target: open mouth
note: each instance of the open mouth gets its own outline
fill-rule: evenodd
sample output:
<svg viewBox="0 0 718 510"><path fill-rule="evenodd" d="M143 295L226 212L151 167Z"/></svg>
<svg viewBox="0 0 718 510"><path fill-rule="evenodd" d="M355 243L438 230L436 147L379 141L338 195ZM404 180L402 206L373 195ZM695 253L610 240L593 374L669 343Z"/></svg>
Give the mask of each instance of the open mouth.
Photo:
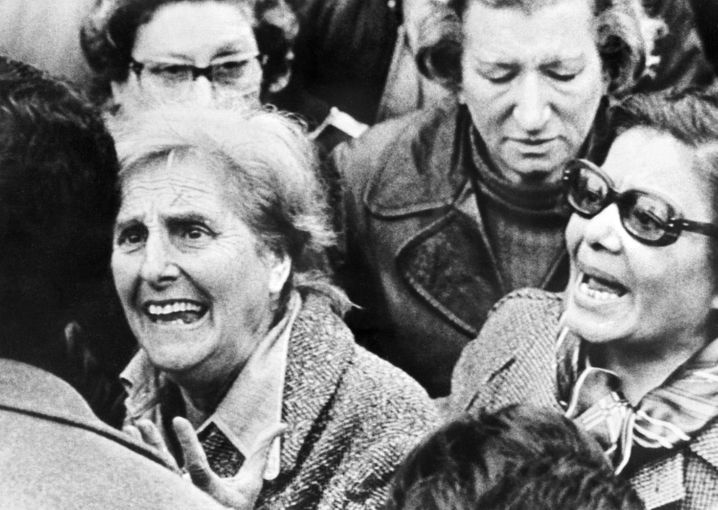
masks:
<svg viewBox="0 0 718 510"><path fill-rule="evenodd" d="M198 302L189 300L174 300L170 301L155 301L146 303L142 306L144 311L153 323L174 324L192 324L202 319L206 314L208 310L208 306Z"/></svg>
<svg viewBox="0 0 718 510"><path fill-rule="evenodd" d="M581 272L579 276L579 290L590 297L597 300L606 301L620 298L628 292L628 289L619 282L605 275L597 275L585 272Z"/></svg>

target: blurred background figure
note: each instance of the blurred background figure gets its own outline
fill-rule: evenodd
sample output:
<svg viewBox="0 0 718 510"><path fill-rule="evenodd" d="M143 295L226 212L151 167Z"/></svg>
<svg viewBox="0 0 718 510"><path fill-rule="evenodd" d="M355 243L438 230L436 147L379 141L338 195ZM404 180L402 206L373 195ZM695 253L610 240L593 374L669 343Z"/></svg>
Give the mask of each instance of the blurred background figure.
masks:
<svg viewBox="0 0 718 510"><path fill-rule="evenodd" d="M162 103L190 103L202 106L236 107L245 104L256 107L271 91L282 87L289 74L291 43L296 34L297 26L292 12L283 0L258 2L213 0L199 1L177 0L100 0L84 24L81 34L82 46L89 64L97 74L96 91L100 98L130 114Z"/></svg>
<svg viewBox="0 0 718 510"><path fill-rule="evenodd" d="M643 505L629 484L615 477L598 444L568 419L553 411L532 407L510 406L492 413L480 412L476 417L462 416L451 421L425 439L409 455L400 468L394 481L386 510L551 510L560 509L583 510L643 510Z"/></svg>
<svg viewBox="0 0 718 510"><path fill-rule="evenodd" d="M83 89L89 86L92 74L82 55L78 34L82 22L89 12L93 4L93 0L0 0L0 54L5 54L16 60L25 62L56 76L62 76Z"/></svg>
<svg viewBox="0 0 718 510"><path fill-rule="evenodd" d="M130 115L147 107L165 103L182 103L221 108L255 108L264 103L276 103L292 74L293 46L299 27L295 12L282 0L201 0L98 0L92 13L84 23L81 34L82 47L88 62L96 74L95 96L114 111ZM325 108L317 114L310 103L302 100L292 105L279 103L308 121L322 153L326 153L338 142L361 134L366 127L345 114Z"/></svg>
<svg viewBox="0 0 718 510"><path fill-rule="evenodd" d="M0 396L0 490L3 508L24 509L49 508L183 508L212 509L217 505L164 466L157 453L115 431L97 419L79 393L57 375L92 395L108 381L88 364L86 304L98 298L96 288L104 282L110 254L111 227L118 203L116 190L118 166L112 139L89 103L62 82L51 79L28 66L0 58L0 236L3 248L0 257ZM104 325L111 330L111 320Z"/></svg>
<svg viewBox="0 0 718 510"><path fill-rule="evenodd" d="M111 231L116 205L115 188L117 165L113 143L99 119L85 112L91 112L89 103L66 85L43 77L38 71L16 64L3 64L6 69L5 108L0 155L3 184L0 188L0 229L5 247L0 255L0 308L3 312L3 356L27 362L47 370L69 382L80 392L103 419L117 424L113 399L122 393L117 378L122 364L127 362L135 347L113 290L109 271ZM54 109L46 120L42 115L49 104ZM64 125L62 115L75 115ZM45 120L32 124L36 115Z"/></svg>
<svg viewBox="0 0 718 510"><path fill-rule="evenodd" d="M466 346L453 374L452 395L454 410L491 410L514 403L528 403L560 409L598 439L619 475L630 480L648 508L676 507L695 510L718 507L718 341L716 337L718 225L718 98L711 94L696 91L629 97L612 111L612 129L616 136L602 165L581 159L570 164L563 174L568 200L574 212L565 231L571 269L565 293L555 294L529 288L510 294L497 305L478 338Z"/></svg>
<svg viewBox="0 0 718 510"><path fill-rule="evenodd" d="M118 125L115 131L122 168L120 175L122 200L115 227L112 267L116 289L141 348L121 375L128 394L126 424L136 426L152 444L160 436L179 463L183 431L196 431L212 470L196 478L201 482L234 476L256 448L263 432L284 423L288 427L282 440L275 442L268 455L258 506L289 508L378 508L384 503L390 478L405 454L435 424L434 406L420 386L396 368L359 347L341 317L348 304L345 294L330 283L317 262L334 238L327 225L326 206L315 171L314 149L299 125L276 113L189 108L175 110L157 109Z"/></svg>
<svg viewBox="0 0 718 510"><path fill-rule="evenodd" d="M344 0L292 0L300 22L298 35L294 48L295 56L292 77L287 91L280 96L278 104L292 110L302 110L301 104L312 105L310 114L316 117L333 106L368 125L432 104L448 93L440 84L430 81L419 73L415 61L419 45L419 34L422 26L438 8L432 0Z"/></svg>

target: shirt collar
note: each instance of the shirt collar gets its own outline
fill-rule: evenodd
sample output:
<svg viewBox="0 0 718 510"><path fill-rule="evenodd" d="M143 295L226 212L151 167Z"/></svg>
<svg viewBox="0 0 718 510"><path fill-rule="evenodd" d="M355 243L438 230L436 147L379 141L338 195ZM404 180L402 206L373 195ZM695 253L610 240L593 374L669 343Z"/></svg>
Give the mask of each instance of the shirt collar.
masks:
<svg viewBox="0 0 718 510"><path fill-rule="evenodd" d="M242 370L212 415L197 429L199 433L212 423L223 433L230 442L246 458L255 450L257 437L265 430L281 422L282 403L287 361L287 355L291 331L302 304L300 296L295 291L290 298L285 315L265 336L252 353ZM140 418L151 419L162 431L162 420L159 412L160 390L168 382L165 376L152 365L145 351L141 349L130 362L120 376L128 395L125 403L128 415L126 421L134 421ZM273 480L280 472L280 440L276 439L271 447L264 475L264 480Z"/></svg>

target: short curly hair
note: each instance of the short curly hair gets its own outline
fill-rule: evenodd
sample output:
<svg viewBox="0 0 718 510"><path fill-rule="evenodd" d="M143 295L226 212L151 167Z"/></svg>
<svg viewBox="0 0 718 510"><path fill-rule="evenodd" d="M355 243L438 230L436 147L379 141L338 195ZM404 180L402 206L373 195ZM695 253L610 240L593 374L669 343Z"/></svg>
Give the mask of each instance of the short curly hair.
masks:
<svg viewBox="0 0 718 510"><path fill-rule="evenodd" d="M69 320L77 310L88 289L107 275L111 251L111 229L118 206L117 187L118 163L113 141L103 124L101 117L89 101L64 82L49 77L32 67L0 57L0 238L3 247L0 251L0 308L5 328L12 321L19 330L48 335L50 331L57 333L55 321ZM5 348L10 338L1 341Z"/></svg>
<svg viewBox="0 0 718 510"><path fill-rule="evenodd" d="M251 21L260 52L263 56L263 67L262 89L263 93L280 78L288 74L291 64L292 48L298 32L298 21L295 13L284 0L96 0L96 5L84 21L80 31L80 43L87 62L96 75L94 93L99 98L104 99L110 96L110 82L125 82L128 76L131 56L138 28L151 21L154 14L162 6L174 3L226 3L237 6Z"/></svg>
<svg viewBox="0 0 718 510"><path fill-rule="evenodd" d="M443 84L451 90L458 91L462 80L461 61L463 38L462 22L470 5L475 2L494 8L517 8L529 13L559 0L432 0L437 7L433 15L425 20L420 28L420 42L416 57L418 69L426 76ZM609 94L622 95L630 90L643 71L646 59L646 44L635 0L587 0L593 3L594 21L597 47L609 80Z"/></svg>

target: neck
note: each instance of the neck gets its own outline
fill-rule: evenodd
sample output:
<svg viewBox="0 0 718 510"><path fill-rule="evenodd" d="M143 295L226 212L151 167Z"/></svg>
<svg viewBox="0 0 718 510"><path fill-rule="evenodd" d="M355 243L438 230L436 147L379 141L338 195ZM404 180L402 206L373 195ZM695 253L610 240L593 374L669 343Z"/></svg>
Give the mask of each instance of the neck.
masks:
<svg viewBox="0 0 718 510"><path fill-rule="evenodd" d="M208 381L204 380L199 380L189 377L178 377L168 374L168 376L179 388L186 407L187 414L187 418L195 428L200 426L215 410L224 397L241 370L242 366L238 366L228 374Z"/></svg>
<svg viewBox="0 0 718 510"><path fill-rule="evenodd" d="M667 349L658 349L654 343L644 346L621 345L622 341L603 345L594 345L591 349L589 354L592 364L615 372L621 380L624 396L632 405L636 405L650 391L662 385L669 376L704 346L705 342L701 339L700 341L680 343L669 345Z"/></svg>

